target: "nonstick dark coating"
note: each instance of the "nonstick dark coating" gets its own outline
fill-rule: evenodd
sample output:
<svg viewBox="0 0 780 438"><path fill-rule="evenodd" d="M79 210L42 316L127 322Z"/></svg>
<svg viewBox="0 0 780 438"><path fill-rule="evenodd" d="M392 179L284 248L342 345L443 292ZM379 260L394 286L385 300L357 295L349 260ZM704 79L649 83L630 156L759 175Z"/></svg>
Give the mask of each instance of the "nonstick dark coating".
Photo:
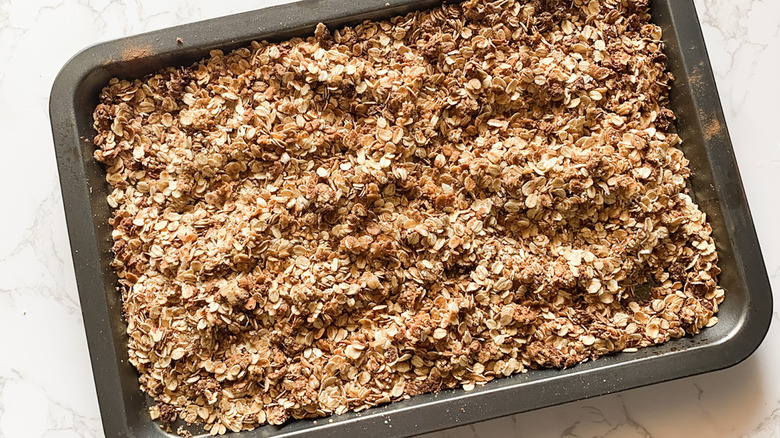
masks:
<svg viewBox="0 0 780 438"><path fill-rule="evenodd" d="M725 368L746 359L758 346L768 330L772 306L770 286L741 181L700 28L692 0L657 0L650 2L654 22L663 28L669 68L676 78L671 92L671 107L678 117L677 128L693 174L689 184L694 199L709 216L723 271L719 280L727 295L718 315L720 322L693 338L687 337L631 353L616 354L563 370L540 370L499 379L468 392L460 389L428 394L361 412L315 420L292 421L282 427L268 426L236 434L241 437L405 437ZM311 34L319 21L332 27L386 17L438 5L434 0L308 0L166 29L99 44L76 54L63 68L53 84L50 100L50 115L76 277L105 433L107 437L172 437L148 418L148 401L139 388L137 371L128 363L125 328L116 276L108 264L112 258L105 172L92 157L92 115L100 90L111 77L138 77L167 66L191 64L217 48L229 50L258 39L279 40ZM196 435L202 432L197 426L188 428Z"/></svg>

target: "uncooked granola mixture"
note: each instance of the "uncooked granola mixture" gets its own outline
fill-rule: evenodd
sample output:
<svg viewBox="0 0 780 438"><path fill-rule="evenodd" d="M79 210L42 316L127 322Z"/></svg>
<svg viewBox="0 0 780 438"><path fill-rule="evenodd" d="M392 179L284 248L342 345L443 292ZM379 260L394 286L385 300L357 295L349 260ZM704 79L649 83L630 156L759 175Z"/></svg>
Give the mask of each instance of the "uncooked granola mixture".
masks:
<svg viewBox="0 0 780 438"><path fill-rule="evenodd" d="M650 23L645 0L471 0L464 3L337 30L320 25L312 37L276 43L257 42L227 54L217 51L190 68L166 69L140 80L110 80L94 113L96 158L107 166L116 268L123 296L131 362L139 369L141 388L158 401L151 416L202 424L213 434L364 408L439 389L473 385L536 368L566 367L613 352L628 351L700 331L715 322L724 293L717 285L717 256L706 218L686 192L687 163L672 128L674 114L666 107L670 76L665 70L660 28Z"/></svg>

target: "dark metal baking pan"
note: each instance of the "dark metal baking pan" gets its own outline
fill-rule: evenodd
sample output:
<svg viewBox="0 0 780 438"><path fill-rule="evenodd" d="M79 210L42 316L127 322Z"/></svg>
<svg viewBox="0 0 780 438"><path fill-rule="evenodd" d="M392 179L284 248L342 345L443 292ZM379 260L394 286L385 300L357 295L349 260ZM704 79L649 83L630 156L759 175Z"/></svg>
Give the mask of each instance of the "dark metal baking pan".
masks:
<svg viewBox="0 0 780 438"><path fill-rule="evenodd" d="M757 348L768 330L772 306L770 286L732 148L696 14L692 0L652 0L653 20L663 28L669 69L675 76L670 103L678 118L676 125L692 170L691 191L696 202L709 215L723 270L719 280L727 295L718 315L721 322L693 338L687 337L631 353L616 354L564 370L541 370L499 379L471 391L449 390L420 396L361 412L315 420L292 421L280 427L268 426L239 434L243 437L280 437L409 436L729 367L745 359ZM50 115L75 270L104 429L107 436L158 437L169 435L149 419L147 400L139 388L137 371L127 361L125 325L115 275L109 265L112 256L107 197L109 190L103 169L93 158L92 110L97 104L98 93L112 76L138 77L168 66L189 64L208 55L213 48L232 49L258 39L278 40L311 34L319 21L334 27L435 6L437 0L309 0L171 28L99 44L76 54L63 68L54 83L50 99Z"/></svg>

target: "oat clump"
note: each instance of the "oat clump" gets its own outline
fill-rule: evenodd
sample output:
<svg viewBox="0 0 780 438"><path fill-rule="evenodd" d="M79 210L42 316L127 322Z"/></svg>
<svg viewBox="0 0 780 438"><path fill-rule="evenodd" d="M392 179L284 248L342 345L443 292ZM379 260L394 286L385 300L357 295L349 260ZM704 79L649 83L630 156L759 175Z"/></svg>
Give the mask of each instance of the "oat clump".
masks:
<svg viewBox="0 0 780 438"><path fill-rule="evenodd" d="M162 70L141 80L110 80L95 111L96 158L108 167L115 259L128 327L130 360L139 369L141 388L158 401L152 416L201 423L214 434L368 407L443 388L472 386L533 368L569 366L613 352L639 348L700 331L713 323L724 292L717 285L717 256L706 218L686 192L687 162L670 127L675 115L666 107L670 74L665 71L660 28L650 23L645 0L474 0L336 31L319 25L313 37L276 43L257 42L228 54L218 51L192 67Z"/></svg>

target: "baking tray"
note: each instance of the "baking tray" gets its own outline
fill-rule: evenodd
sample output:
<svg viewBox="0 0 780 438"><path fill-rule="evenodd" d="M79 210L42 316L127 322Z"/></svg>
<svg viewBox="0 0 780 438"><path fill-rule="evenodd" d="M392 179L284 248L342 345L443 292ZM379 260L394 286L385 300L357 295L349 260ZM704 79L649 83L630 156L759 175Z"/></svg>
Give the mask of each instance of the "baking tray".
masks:
<svg viewBox="0 0 780 438"><path fill-rule="evenodd" d="M756 349L767 332L773 307L770 286L730 141L694 5L692 0L655 0L651 2L652 20L663 28L669 69L675 76L670 105L677 115L677 128L693 174L689 184L694 199L709 216L723 271L719 280L727 295L718 315L720 322L693 338L687 337L635 352L611 355L564 370L537 370L496 380L468 392L458 389L423 395L369 410L314 420L296 420L281 426L267 426L238 434L242 437L333 437L370 436L405 437L725 368L744 360ZM93 159L92 111L98 102L98 93L111 77L138 77L168 66L191 64L217 48L228 50L247 44L250 40L279 40L311 34L319 21L331 28L437 6L438 0L306 0L299 2L165 29L95 45L75 55L63 68L54 82L50 98L50 115L75 271L104 430L107 437L157 437L170 436L148 417L148 399L139 389L137 372L128 362L125 328L117 279L109 264L112 258L109 219L110 210L104 198L110 193L102 166Z"/></svg>

